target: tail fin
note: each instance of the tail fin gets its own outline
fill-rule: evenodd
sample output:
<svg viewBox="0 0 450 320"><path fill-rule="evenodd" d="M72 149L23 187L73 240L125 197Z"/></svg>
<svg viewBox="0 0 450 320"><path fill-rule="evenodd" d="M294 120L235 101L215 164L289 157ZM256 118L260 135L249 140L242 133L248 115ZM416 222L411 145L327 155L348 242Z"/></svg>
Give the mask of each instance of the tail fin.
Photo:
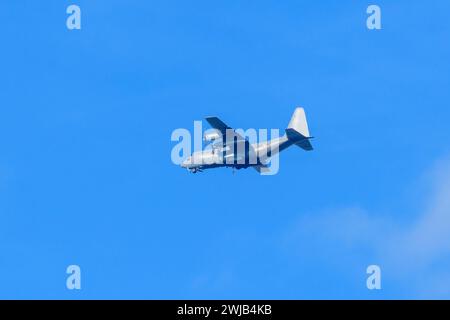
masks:
<svg viewBox="0 0 450 320"><path fill-rule="evenodd" d="M303 149L308 151L313 149L313 148L309 140L311 138L309 131L305 113L304 109L299 107L300 108L296 108L289 123L288 127L286 130L286 134L289 140L290 140Z"/></svg>
<svg viewBox="0 0 450 320"><path fill-rule="evenodd" d="M308 126L307 124L305 112L303 108L299 107L297 108L296 108L289 123L288 128L289 129L293 129L297 132L301 134L303 137L308 138L310 137Z"/></svg>

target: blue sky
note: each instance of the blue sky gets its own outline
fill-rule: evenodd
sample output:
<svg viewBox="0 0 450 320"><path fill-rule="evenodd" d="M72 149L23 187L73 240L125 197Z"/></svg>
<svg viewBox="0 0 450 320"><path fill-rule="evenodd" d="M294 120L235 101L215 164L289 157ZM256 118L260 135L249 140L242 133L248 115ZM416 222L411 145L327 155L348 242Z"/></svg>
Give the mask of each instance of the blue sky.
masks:
<svg viewBox="0 0 450 320"><path fill-rule="evenodd" d="M7 1L0 3L1 68L0 95L0 298L123 298L154 299L207 298L303 299L318 298L450 298L450 130L448 125L450 94L449 1L374 1L382 10L382 31L369 31L366 27L368 1L142 1ZM232 127L285 128L296 105L305 107L316 150L306 153L295 147L282 153L278 175L261 177L252 170L214 170L194 175L174 165L170 160L172 130L193 127L193 121L217 114ZM66 266L77 263L82 269L82 291L66 290ZM382 271L382 291L369 291L366 287L366 266L378 263ZM82 30L69 31L66 27L66 7L74 2L82 8Z"/></svg>

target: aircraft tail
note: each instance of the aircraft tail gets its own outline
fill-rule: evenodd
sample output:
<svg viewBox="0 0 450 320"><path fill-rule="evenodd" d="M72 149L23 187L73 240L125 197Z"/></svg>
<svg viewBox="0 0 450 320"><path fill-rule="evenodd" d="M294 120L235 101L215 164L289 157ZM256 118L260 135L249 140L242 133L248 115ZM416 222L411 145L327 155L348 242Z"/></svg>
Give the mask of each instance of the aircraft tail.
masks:
<svg viewBox="0 0 450 320"><path fill-rule="evenodd" d="M296 145L303 149L308 151L313 150L313 148L309 140L311 138L309 131L305 113L304 109L299 107L300 108L296 108L289 123L288 127L285 131L288 139Z"/></svg>

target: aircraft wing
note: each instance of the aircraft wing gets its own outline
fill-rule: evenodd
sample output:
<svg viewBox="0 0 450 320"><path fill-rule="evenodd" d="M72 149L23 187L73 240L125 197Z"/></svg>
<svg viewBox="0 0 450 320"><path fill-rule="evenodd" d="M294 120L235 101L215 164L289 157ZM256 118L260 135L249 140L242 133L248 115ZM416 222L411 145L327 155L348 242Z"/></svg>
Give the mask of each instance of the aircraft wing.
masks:
<svg viewBox="0 0 450 320"><path fill-rule="evenodd" d="M215 129L219 130L222 134L223 135L225 135L227 129L233 129L227 125L221 120L217 117L206 117L206 121Z"/></svg>
<svg viewBox="0 0 450 320"><path fill-rule="evenodd" d="M244 143L245 145L246 150L250 150L250 148L253 149L247 139L243 137L239 134L217 117L211 116L213 117L207 117L205 118L208 123L215 129L219 130L225 138L228 130L232 130L234 134L237 139L237 143ZM226 142L228 144L231 142Z"/></svg>

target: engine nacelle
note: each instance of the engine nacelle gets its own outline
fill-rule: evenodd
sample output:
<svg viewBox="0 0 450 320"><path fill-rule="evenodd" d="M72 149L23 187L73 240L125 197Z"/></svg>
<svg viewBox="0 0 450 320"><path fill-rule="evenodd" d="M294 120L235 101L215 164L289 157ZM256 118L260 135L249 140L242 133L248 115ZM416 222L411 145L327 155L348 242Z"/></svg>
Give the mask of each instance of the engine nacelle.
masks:
<svg viewBox="0 0 450 320"><path fill-rule="evenodd" d="M205 133L204 136L204 141L208 142L216 140L220 138L222 136L217 132L211 132L209 133Z"/></svg>

